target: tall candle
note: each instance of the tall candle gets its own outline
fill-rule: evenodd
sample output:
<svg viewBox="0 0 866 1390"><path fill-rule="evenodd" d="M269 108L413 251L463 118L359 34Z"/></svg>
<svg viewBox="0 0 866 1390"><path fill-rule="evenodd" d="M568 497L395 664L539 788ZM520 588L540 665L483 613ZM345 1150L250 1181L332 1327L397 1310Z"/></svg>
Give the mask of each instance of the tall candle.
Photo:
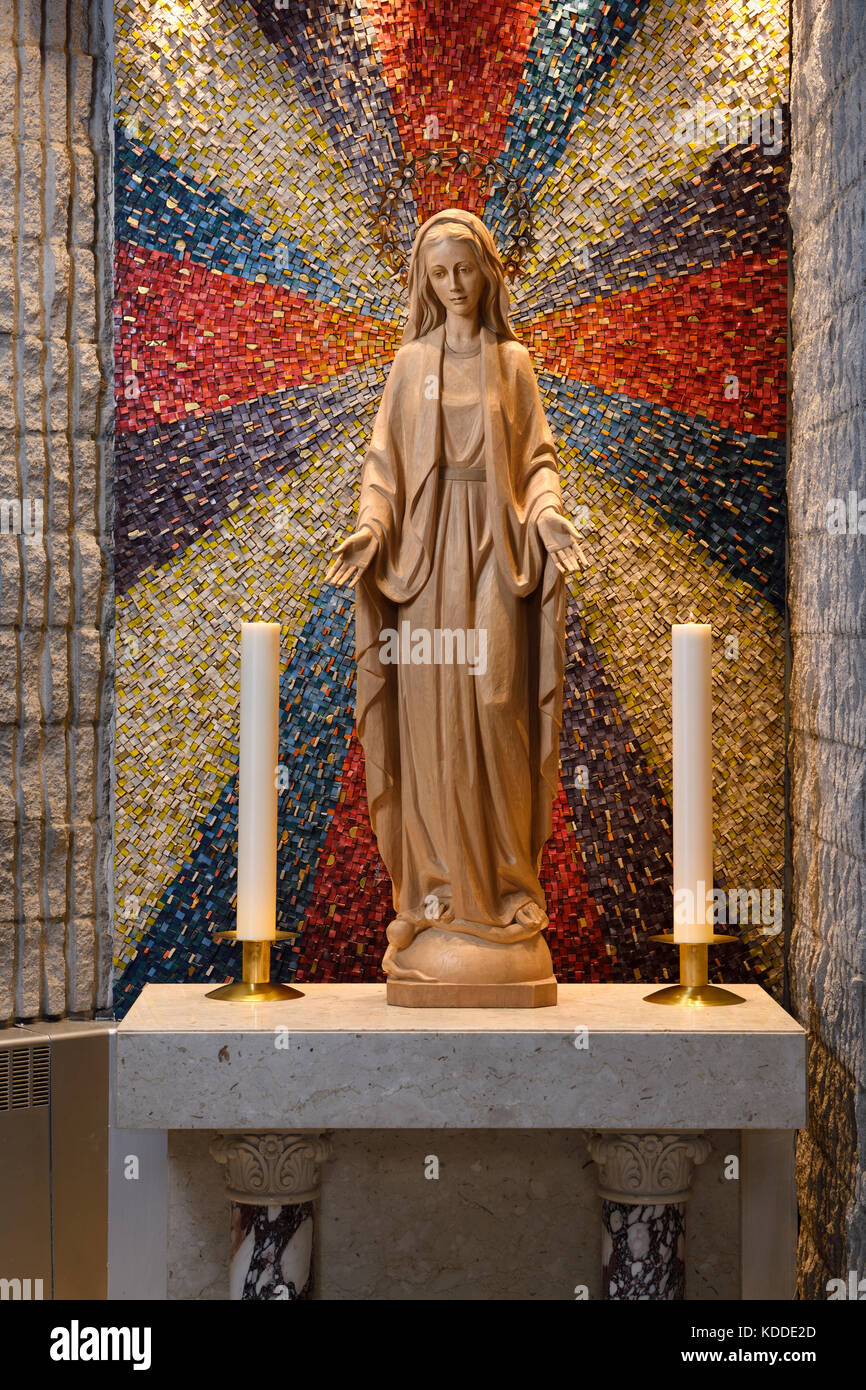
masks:
<svg viewBox="0 0 866 1390"><path fill-rule="evenodd" d="M274 939L276 927L276 879L279 671L279 623L241 623L240 741L239 752L237 938L251 940Z"/></svg>
<svg viewBox="0 0 866 1390"><path fill-rule="evenodd" d="M713 934L712 890L713 886L712 742L711 626L691 622L672 626L673 824L674 941L685 944L711 941Z"/></svg>

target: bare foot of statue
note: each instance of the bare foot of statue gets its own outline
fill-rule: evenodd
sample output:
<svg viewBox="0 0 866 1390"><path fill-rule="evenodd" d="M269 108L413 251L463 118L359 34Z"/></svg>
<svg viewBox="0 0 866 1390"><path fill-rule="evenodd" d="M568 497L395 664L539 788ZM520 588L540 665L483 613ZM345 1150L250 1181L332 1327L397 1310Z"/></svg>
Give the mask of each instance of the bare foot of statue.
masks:
<svg viewBox="0 0 866 1390"><path fill-rule="evenodd" d="M398 913L388 926L386 933L389 944L397 951L406 949L421 931L434 924L445 924L454 921L453 911L449 902L434 894L430 894L425 898L422 910L416 914L406 912Z"/></svg>
<svg viewBox="0 0 866 1390"><path fill-rule="evenodd" d="M453 910L449 902L434 894L430 894L425 898L423 912L426 923L438 922L444 924L454 920Z"/></svg>
<svg viewBox="0 0 866 1390"><path fill-rule="evenodd" d="M412 941L420 928L420 924L406 914L399 914L391 921L386 930L386 935L390 948L398 951L407 947Z"/></svg>
<svg viewBox="0 0 866 1390"><path fill-rule="evenodd" d="M534 901L528 900L515 914L515 921L524 927L533 927L543 931L548 923L548 916Z"/></svg>

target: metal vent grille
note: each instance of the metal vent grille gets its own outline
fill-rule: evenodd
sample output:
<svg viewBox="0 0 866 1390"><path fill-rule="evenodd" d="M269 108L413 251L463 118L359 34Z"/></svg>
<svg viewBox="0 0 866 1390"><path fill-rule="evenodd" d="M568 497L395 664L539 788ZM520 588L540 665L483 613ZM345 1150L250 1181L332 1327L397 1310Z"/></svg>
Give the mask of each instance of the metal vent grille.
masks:
<svg viewBox="0 0 866 1390"><path fill-rule="evenodd" d="M0 1112L48 1105L50 1090L50 1045L46 1043L0 1048Z"/></svg>

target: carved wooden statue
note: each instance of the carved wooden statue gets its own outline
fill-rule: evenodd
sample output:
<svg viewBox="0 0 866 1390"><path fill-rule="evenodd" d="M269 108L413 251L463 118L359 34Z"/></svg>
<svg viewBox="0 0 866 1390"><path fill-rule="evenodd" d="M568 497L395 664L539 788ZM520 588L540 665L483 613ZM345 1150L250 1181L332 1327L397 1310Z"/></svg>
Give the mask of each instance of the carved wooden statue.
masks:
<svg viewBox="0 0 866 1390"><path fill-rule="evenodd" d="M408 323L386 385L363 469L357 530L337 548L327 579L356 586L357 726L365 757L370 816L382 858L392 880L395 913L383 962L390 1003L409 1005L519 1006L555 1003L556 985L544 932L548 920L538 874L541 851L549 834L558 775L564 657L565 576L584 564L575 527L562 511L556 455L528 353L508 323L508 296L501 262L489 232L475 215L452 208L430 218L417 232L408 275Z"/></svg>

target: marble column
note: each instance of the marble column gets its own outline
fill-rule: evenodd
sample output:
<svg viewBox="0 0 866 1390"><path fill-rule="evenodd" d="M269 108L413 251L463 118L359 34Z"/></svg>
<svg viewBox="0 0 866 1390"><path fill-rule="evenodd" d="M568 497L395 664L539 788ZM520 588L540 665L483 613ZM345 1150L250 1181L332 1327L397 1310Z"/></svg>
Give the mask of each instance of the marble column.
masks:
<svg viewBox="0 0 866 1390"><path fill-rule="evenodd" d="M230 1299L236 1300L304 1300L312 1297L314 1278L315 1205L319 1192L319 1165L331 1157L331 1143L325 1136L272 1132L219 1134L211 1143L211 1155L224 1166L227 1195L231 1203Z"/></svg>
<svg viewBox="0 0 866 1390"><path fill-rule="evenodd" d="M693 1165L703 1163L711 1151L709 1142L701 1136L651 1133L593 1133L588 1140L589 1152L598 1169L599 1192L602 1198L602 1240L603 1296L607 1301L679 1301L685 1297L685 1202L689 1199Z"/></svg>

